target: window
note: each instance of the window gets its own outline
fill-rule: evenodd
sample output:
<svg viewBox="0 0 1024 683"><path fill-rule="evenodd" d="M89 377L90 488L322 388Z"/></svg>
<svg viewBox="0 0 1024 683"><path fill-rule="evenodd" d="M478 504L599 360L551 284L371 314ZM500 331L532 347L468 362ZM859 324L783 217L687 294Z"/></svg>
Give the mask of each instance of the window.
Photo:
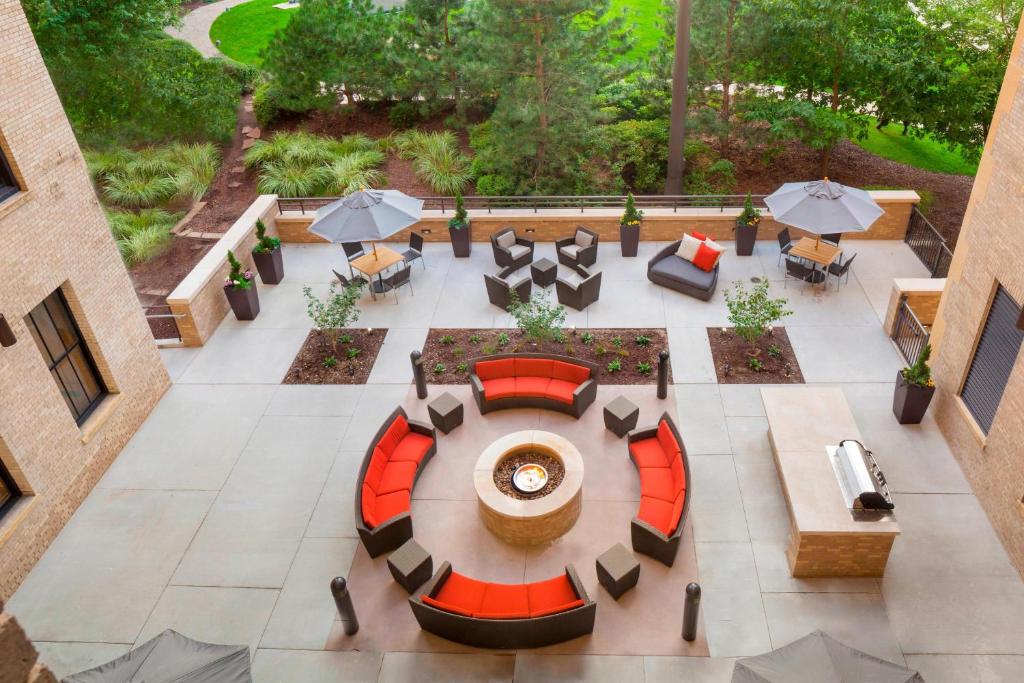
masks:
<svg viewBox="0 0 1024 683"><path fill-rule="evenodd" d="M961 397L969 411L985 434L989 432L1024 338L1024 331L1016 326L1021 313L1021 308L1003 287L999 285L961 392Z"/></svg>
<svg viewBox="0 0 1024 683"><path fill-rule="evenodd" d="M58 289L32 310L26 318L26 322L46 362L52 376L77 422L81 424L106 394L106 389L87 348L83 342L81 333L73 318L63 293Z"/></svg>
<svg viewBox="0 0 1024 683"><path fill-rule="evenodd" d="M13 172L2 150L0 150L0 202L21 191L14 178Z"/></svg>
<svg viewBox="0 0 1024 683"><path fill-rule="evenodd" d="M13 479L4 467L2 462L0 462L0 519L8 511L21 496L19 489Z"/></svg>

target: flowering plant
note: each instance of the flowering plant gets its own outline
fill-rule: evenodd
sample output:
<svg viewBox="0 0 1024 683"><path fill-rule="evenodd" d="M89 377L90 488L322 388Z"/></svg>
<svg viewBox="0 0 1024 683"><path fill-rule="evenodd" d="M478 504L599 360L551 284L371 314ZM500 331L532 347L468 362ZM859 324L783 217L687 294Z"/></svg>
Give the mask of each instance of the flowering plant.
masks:
<svg viewBox="0 0 1024 683"><path fill-rule="evenodd" d="M753 206L751 193L747 194L743 210L737 219L737 225L743 226L756 227L761 220L761 212Z"/></svg>
<svg viewBox="0 0 1024 683"><path fill-rule="evenodd" d="M225 288L232 287L245 290L250 289L253 285L253 274L251 270L242 271L242 266L230 249L227 253L227 259L230 265L230 271L224 283Z"/></svg>
<svg viewBox="0 0 1024 683"><path fill-rule="evenodd" d="M621 224L627 226L639 226L643 218L643 212L637 209L635 205L635 199L630 192L626 199L624 213L621 219Z"/></svg>

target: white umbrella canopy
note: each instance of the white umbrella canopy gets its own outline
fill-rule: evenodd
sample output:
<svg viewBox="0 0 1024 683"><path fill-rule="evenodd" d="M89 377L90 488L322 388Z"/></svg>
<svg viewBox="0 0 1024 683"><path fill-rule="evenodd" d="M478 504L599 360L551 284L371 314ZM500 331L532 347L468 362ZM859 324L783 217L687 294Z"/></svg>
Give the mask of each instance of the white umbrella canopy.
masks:
<svg viewBox="0 0 1024 683"><path fill-rule="evenodd" d="M363 189L325 206L317 211L313 222L307 230L334 243L382 240L419 221L422 213L423 200L408 196L398 190L369 190Z"/></svg>
<svg viewBox="0 0 1024 683"><path fill-rule="evenodd" d="M865 231L885 212L866 191L832 182L826 178L820 181L786 183L764 200L775 221L799 228L816 235Z"/></svg>

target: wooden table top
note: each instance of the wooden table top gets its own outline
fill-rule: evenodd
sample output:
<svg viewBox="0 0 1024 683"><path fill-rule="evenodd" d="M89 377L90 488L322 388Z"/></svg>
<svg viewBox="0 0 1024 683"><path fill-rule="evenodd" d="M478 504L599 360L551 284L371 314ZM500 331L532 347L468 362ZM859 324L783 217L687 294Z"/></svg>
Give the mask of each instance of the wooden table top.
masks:
<svg viewBox="0 0 1024 683"><path fill-rule="evenodd" d="M351 267L369 276L376 275L387 268L404 260L402 254L385 246L378 245L376 249L376 256L372 250L365 255L351 261Z"/></svg>
<svg viewBox="0 0 1024 683"><path fill-rule="evenodd" d="M837 259L841 251L840 247L821 241L815 249L817 239L809 237L802 237L790 250L789 255L809 260L814 262L823 266L827 266Z"/></svg>

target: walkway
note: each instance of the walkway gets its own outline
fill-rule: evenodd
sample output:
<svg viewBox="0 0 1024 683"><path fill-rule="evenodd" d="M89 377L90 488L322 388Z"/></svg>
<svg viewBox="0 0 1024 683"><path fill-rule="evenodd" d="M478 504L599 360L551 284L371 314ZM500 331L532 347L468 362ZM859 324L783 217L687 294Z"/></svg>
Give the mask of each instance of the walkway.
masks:
<svg viewBox="0 0 1024 683"><path fill-rule="evenodd" d="M340 634L326 584L334 575L358 575L369 561L353 532L353 477L369 437L394 404L408 400L418 418L426 414L421 403L410 400L409 352L421 345L430 326L506 327L510 318L487 303L481 273L495 271L489 245L477 243L470 259L452 259L447 243L426 245L426 270L414 264L414 295L364 304L359 324L390 329L367 386L286 386L278 384L310 328L300 288L307 283L322 293L344 262L336 247L285 245L286 278L281 285L260 288L262 312L251 324L226 319L205 348L163 351L175 383L7 605L59 676L100 663L170 626L202 640L250 644L259 683L341 681L729 681L733 658L769 651L820 627L875 655L918 668L929 683L1018 680L1024 665L1024 587L930 415L921 426L899 426L890 413L894 377L902 362L880 328L891 277L923 277L923 267L902 242L849 241L845 248L859 254L849 285L821 296L783 285L777 246L761 241L754 257L723 256L721 289L707 304L653 285L645 279L646 258L663 245L643 242L638 259L621 259L614 244L600 245L598 263L605 276L600 301L567 321L580 327L666 327L672 356L676 418L689 451L694 494L686 536L704 592L703 625L710 657L665 656L639 645L623 656L539 652L459 654L414 630L408 610L395 612L417 636L404 646L357 650ZM893 489L903 534L896 542L885 579L794 580L786 569L784 550L788 521L770 452L758 386L717 385L705 328L726 324L723 288L756 275L770 279L773 293L787 296L795 313L784 322L808 382L841 386ZM428 469L413 504L437 558L460 556L474 518L469 511L449 516L452 534L426 523L450 504L427 495L443 472ZM692 561L663 571L645 563L637 590L617 604L604 603L598 610L626 609L693 575ZM431 468L449 467L454 482L464 485L461 451L478 449L465 425L443 439ZM352 590L368 638L383 626L366 604L378 598L364 580ZM530 418L530 410L487 415L487 428ZM624 459L622 442L614 441L590 457ZM669 597L666 622L677 622L678 595ZM629 538L618 519L601 532ZM540 244L536 256L554 257L552 244ZM590 594L600 595L596 582L585 578ZM543 553L566 552L557 543ZM387 574L380 557L373 569Z"/></svg>

